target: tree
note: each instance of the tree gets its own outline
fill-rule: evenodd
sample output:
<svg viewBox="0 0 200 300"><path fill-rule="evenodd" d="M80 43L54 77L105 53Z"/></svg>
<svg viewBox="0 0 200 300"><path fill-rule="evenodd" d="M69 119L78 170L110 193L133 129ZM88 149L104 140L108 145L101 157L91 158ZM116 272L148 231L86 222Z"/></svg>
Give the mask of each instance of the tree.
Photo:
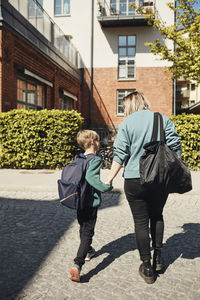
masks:
<svg viewBox="0 0 200 300"><path fill-rule="evenodd" d="M185 78L189 78L196 81L200 84L200 12L194 9L194 5L199 1L195 0L176 0L167 4L174 13L176 17L174 25L168 26L158 17L158 11L155 10L154 12L145 11L145 8L136 8L137 12L142 14L148 19L148 24L159 30L163 40L169 40L173 41L175 46L174 49L169 49L162 41L158 39L152 43L148 42L144 44L147 46L150 46L150 52L156 55L160 55L162 60L165 60L172 63L170 67L166 68L173 73L174 78L178 79L182 76Z"/></svg>

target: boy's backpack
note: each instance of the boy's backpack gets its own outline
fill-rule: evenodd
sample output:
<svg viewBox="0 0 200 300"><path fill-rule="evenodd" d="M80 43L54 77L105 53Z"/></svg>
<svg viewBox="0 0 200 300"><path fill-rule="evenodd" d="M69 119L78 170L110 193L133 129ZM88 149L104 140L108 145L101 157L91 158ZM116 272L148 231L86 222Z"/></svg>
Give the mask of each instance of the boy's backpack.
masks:
<svg viewBox="0 0 200 300"><path fill-rule="evenodd" d="M86 190L87 184L86 179L85 181L85 176L88 165L88 163L91 159L95 157L95 154L90 154L87 156L83 155L85 154L80 154L77 158L63 168L61 176L61 179L58 180L58 191L61 204L70 208L74 209L83 208L84 204L84 198Z"/></svg>

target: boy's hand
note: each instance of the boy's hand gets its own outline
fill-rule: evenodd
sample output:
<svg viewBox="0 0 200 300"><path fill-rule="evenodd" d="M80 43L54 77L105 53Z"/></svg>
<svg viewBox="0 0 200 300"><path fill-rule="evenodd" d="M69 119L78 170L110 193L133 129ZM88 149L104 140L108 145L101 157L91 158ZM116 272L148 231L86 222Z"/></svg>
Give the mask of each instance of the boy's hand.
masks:
<svg viewBox="0 0 200 300"><path fill-rule="evenodd" d="M108 191L110 191L114 188L113 187L110 183L109 185L110 187Z"/></svg>
<svg viewBox="0 0 200 300"><path fill-rule="evenodd" d="M105 183L108 187L107 192L112 190L113 188L114 187L110 184L109 183Z"/></svg>

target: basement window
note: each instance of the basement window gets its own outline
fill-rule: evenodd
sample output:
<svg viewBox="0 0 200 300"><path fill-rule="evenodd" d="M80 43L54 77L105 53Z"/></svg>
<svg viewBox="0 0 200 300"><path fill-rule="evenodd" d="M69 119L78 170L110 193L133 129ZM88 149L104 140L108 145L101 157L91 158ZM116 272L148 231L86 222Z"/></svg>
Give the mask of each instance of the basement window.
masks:
<svg viewBox="0 0 200 300"><path fill-rule="evenodd" d="M59 90L59 96L60 110L73 110L74 108L74 101L77 101L77 97L69 92L61 88Z"/></svg>
<svg viewBox="0 0 200 300"><path fill-rule="evenodd" d="M44 108L45 108L45 88L43 85L36 82L25 79L18 78L17 81L17 108L27 108L35 110L40 110Z"/></svg>

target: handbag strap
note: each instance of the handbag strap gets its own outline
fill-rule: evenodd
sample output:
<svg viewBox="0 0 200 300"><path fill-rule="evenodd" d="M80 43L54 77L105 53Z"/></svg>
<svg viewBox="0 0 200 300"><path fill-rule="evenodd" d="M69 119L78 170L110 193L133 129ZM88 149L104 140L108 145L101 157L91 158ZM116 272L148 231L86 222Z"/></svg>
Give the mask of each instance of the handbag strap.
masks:
<svg viewBox="0 0 200 300"><path fill-rule="evenodd" d="M160 131L160 141L161 141L165 142L165 138L163 126L163 120L162 116L159 112L155 112L157 113L154 113L154 117L153 130L151 141L157 141L158 139L158 121L159 119Z"/></svg>

